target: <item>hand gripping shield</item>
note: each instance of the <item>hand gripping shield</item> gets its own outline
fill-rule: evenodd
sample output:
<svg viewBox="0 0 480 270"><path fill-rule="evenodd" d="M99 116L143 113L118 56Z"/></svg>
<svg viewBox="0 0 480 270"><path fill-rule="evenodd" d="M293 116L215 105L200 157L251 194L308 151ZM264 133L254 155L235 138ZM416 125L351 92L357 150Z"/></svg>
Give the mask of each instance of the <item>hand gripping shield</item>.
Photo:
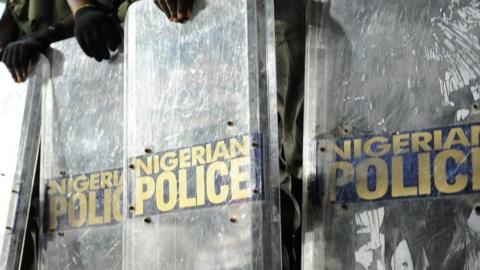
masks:
<svg viewBox="0 0 480 270"><path fill-rule="evenodd" d="M281 261L276 101L273 9L271 1L231 0L196 1L193 19L181 25L169 21L150 0L132 5L127 16L126 61L126 166L128 201L126 207L129 212L125 227L125 269L280 269Z"/></svg>
<svg viewBox="0 0 480 270"><path fill-rule="evenodd" d="M6 129L0 135L0 198L2 206L0 212L0 269L20 269L24 242L27 235L27 227L39 149L41 109L41 89L48 82L50 71L48 60L42 55L34 68L33 73L26 84L15 85L6 70L2 70L2 86L0 97L0 102L2 106L0 110L0 125ZM9 80L10 84L3 80Z"/></svg>
<svg viewBox="0 0 480 270"><path fill-rule="evenodd" d="M480 45L479 41L480 5L477 1L388 1L333 0L328 2L310 1L309 6L306 77L305 158L305 174L306 178L305 203L303 269L478 269L480 241L480 144Z"/></svg>
<svg viewBox="0 0 480 270"><path fill-rule="evenodd" d="M84 54L73 38L54 44L51 59L52 71L51 86L44 90L44 98L40 195L42 228L41 241L41 269L121 269L122 261L122 208L123 186L122 182L123 138L123 55L119 54L109 62L98 63Z"/></svg>

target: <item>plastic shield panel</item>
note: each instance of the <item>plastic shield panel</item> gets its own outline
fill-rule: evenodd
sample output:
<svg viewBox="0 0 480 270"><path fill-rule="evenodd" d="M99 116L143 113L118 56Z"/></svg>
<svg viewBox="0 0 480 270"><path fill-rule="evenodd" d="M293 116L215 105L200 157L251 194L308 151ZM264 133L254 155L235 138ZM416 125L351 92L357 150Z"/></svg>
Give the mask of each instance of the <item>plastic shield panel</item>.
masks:
<svg viewBox="0 0 480 270"><path fill-rule="evenodd" d="M304 269L480 269L480 228L480 150L479 146L480 128L480 2L451 0L423 1L414 0L394 1L333 0L326 3L310 0L307 52L305 139L305 172L307 184L304 209Z"/></svg>
<svg viewBox="0 0 480 270"><path fill-rule="evenodd" d="M271 1L210 0L196 2L193 20L182 24L175 24L169 21L151 1L143 1L131 6L127 18L127 35L126 149L126 162L129 217L125 227L125 266L130 269L280 269L281 260L276 102L273 10Z"/></svg>
<svg viewBox="0 0 480 270"><path fill-rule="evenodd" d="M122 243L122 207L123 187L122 178L123 142L123 54L116 55L112 61L99 63L83 54L75 39L71 39L54 44L51 58L52 70L51 86L44 89L44 100L40 200L43 225L41 239L41 269L121 269Z"/></svg>
<svg viewBox="0 0 480 270"><path fill-rule="evenodd" d="M0 125L6 129L0 135L0 197L2 208L0 212L0 242L1 246L0 255L0 269L19 269L29 213L33 186L39 148L41 108L41 90L43 85L48 82L50 71L48 60L42 56L34 68L33 74L25 84L15 85L6 69L2 69L2 90L0 94L0 102L2 106L0 110Z"/></svg>

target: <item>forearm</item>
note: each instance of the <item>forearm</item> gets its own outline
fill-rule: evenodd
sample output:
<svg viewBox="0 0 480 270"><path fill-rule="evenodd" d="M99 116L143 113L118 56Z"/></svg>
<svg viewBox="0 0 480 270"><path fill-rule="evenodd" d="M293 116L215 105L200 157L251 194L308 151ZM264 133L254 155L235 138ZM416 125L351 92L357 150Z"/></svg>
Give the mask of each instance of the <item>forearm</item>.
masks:
<svg viewBox="0 0 480 270"><path fill-rule="evenodd" d="M0 20L0 51L2 51L4 47L10 43L10 42L14 41L18 38L20 30L11 12L9 5L10 5L9 1L7 1L7 5L4 10Z"/></svg>
<svg viewBox="0 0 480 270"><path fill-rule="evenodd" d="M32 37L46 45L48 47L49 44L66 39L73 36L73 32L74 24L73 16L69 16L63 21L50 26L44 31L38 34L32 36Z"/></svg>
<svg viewBox="0 0 480 270"><path fill-rule="evenodd" d="M67 38L73 37L74 35L74 20L73 15L70 15L60 23L63 26L64 30L64 39ZM60 40L55 40L55 42L58 41Z"/></svg>

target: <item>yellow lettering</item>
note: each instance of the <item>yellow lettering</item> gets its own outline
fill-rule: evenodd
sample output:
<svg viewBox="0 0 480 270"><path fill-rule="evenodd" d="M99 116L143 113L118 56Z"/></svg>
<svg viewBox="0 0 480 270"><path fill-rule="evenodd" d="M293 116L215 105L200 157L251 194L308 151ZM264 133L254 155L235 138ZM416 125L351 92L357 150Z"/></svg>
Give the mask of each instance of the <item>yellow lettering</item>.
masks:
<svg viewBox="0 0 480 270"><path fill-rule="evenodd" d="M166 212L170 211L174 209L177 202L177 188L176 177L173 172L164 172L159 175L157 179L156 196L156 202L157 206L160 211ZM169 192L165 193L164 184L168 182L168 191ZM165 195L168 195L168 199L169 200L165 201Z"/></svg>
<svg viewBox="0 0 480 270"><path fill-rule="evenodd" d="M178 160L177 156L175 152L167 152L163 154L160 161L160 167L161 167L163 171L172 171L176 169L178 165Z"/></svg>
<svg viewBox="0 0 480 270"><path fill-rule="evenodd" d="M433 138L431 133L425 132L418 132L420 133L415 133L411 135L412 139L412 150L415 154L421 151L429 152L432 151L432 147L429 145Z"/></svg>
<svg viewBox="0 0 480 270"><path fill-rule="evenodd" d="M74 179L73 184L73 188L75 192L80 193L86 192L88 189L88 181L87 177L82 175L83 176L78 176Z"/></svg>
<svg viewBox="0 0 480 270"><path fill-rule="evenodd" d="M230 150L231 148L230 158L233 159L239 156L250 156L250 147L251 143L250 136L247 135L242 138L243 143L242 143L236 138L234 138L230 139Z"/></svg>
<svg viewBox="0 0 480 270"><path fill-rule="evenodd" d="M253 188L246 184L244 188L240 187L242 183L247 183L252 180L250 180L251 175L250 172L250 157L241 157L231 161L231 186L232 200L240 200L244 199L249 198L253 195ZM243 170L240 169L243 168Z"/></svg>
<svg viewBox="0 0 480 270"><path fill-rule="evenodd" d="M472 151L472 160L473 174L472 187L473 191L477 191L480 190L480 148L474 148Z"/></svg>
<svg viewBox="0 0 480 270"><path fill-rule="evenodd" d="M123 219L122 210L121 212L122 206L123 188L122 186L115 188L113 195L113 217L116 221L121 222ZM142 208L142 212L143 214L143 210Z"/></svg>
<svg viewBox="0 0 480 270"><path fill-rule="evenodd" d="M156 174L160 173L160 158L158 154L154 155L153 158L154 174Z"/></svg>
<svg viewBox="0 0 480 270"><path fill-rule="evenodd" d="M478 125L476 125L471 127L471 140L472 146L480 146L480 126Z"/></svg>
<svg viewBox="0 0 480 270"><path fill-rule="evenodd" d="M212 144L207 144L205 147L206 155L205 153L206 157L206 163L211 163L212 161Z"/></svg>
<svg viewBox="0 0 480 270"><path fill-rule="evenodd" d="M221 159L229 159L229 154L227 148L227 147L224 141L220 141L216 144L213 156L212 161L217 161Z"/></svg>
<svg viewBox="0 0 480 270"><path fill-rule="evenodd" d="M96 202L97 202L96 198L97 196L97 192L95 191L90 191L88 195L89 202L88 204L89 224L91 225L95 225L102 224L103 222L103 217L101 216L97 216L96 213L97 206Z"/></svg>
<svg viewBox="0 0 480 270"><path fill-rule="evenodd" d="M50 218L49 227L50 230L54 230L56 229L58 225L58 220L57 222L58 217L63 216L67 213L67 201L65 197L63 196L51 196L50 199L50 209L49 214Z"/></svg>
<svg viewBox="0 0 480 270"><path fill-rule="evenodd" d="M461 145L466 147L470 146L470 143L463 130L464 129L458 128L455 128L451 129L448 135L444 145L444 149L450 149L455 145Z"/></svg>
<svg viewBox="0 0 480 270"><path fill-rule="evenodd" d="M217 195L216 190L216 181L217 176L228 176L228 169L227 165L223 162L213 162L207 169L207 194L209 201L213 204L220 204L226 202L228 196L228 192L229 188L225 185L220 185L220 191Z"/></svg>
<svg viewBox="0 0 480 270"><path fill-rule="evenodd" d="M201 206L205 205L205 166L197 166L196 169L196 186L197 202L197 206Z"/></svg>
<svg viewBox="0 0 480 270"><path fill-rule="evenodd" d="M404 184L403 163L403 156L394 156L392 160L392 197L405 197L416 196L417 194L417 187L415 186L406 187Z"/></svg>
<svg viewBox="0 0 480 270"><path fill-rule="evenodd" d="M187 168L191 166L190 161L190 149L183 149L179 151L179 167L180 169Z"/></svg>
<svg viewBox="0 0 480 270"><path fill-rule="evenodd" d="M331 144L334 151L337 157L338 156L342 158L340 159L346 160L350 160L352 156L351 149L352 145L352 141L350 140L348 140L343 142L343 149L342 149L335 143Z"/></svg>
<svg viewBox="0 0 480 270"><path fill-rule="evenodd" d="M105 189L104 191L103 189L104 195L104 199L103 222L106 224L110 223L112 220L112 193L111 189Z"/></svg>
<svg viewBox="0 0 480 270"><path fill-rule="evenodd" d="M332 202L336 201L336 188L339 187L346 185L352 182L353 181L354 173L354 168L352 164L348 162L335 162L330 169L330 179L334 179L334 182L330 184L330 201ZM337 173L341 170L341 174Z"/></svg>
<svg viewBox="0 0 480 270"><path fill-rule="evenodd" d="M418 191L419 195L430 195L431 193L431 166L430 153L424 153L418 155L419 163L418 167L419 173L418 171L419 177L419 184Z"/></svg>
<svg viewBox="0 0 480 270"><path fill-rule="evenodd" d="M373 157L380 157L388 153L391 149L390 145L388 143L388 139L384 137L373 137L366 142L364 146L364 151L368 156ZM373 146L375 143L378 150L379 151L373 151Z"/></svg>
<svg viewBox="0 0 480 270"><path fill-rule="evenodd" d="M123 185L123 173L121 176L121 172L117 170L113 171L113 185L115 186L119 186Z"/></svg>
<svg viewBox="0 0 480 270"><path fill-rule="evenodd" d="M73 179L70 177L71 178L67 179L67 186L68 194L70 194L74 192L73 189Z"/></svg>
<svg viewBox="0 0 480 270"><path fill-rule="evenodd" d="M87 218L87 199L85 193L74 193L71 197L68 202L68 223L73 227L79 227L83 226L86 222ZM78 216L77 218L76 209L78 209ZM77 206L78 203L78 208Z"/></svg>
<svg viewBox="0 0 480 270"><path fill-rule="evenodd" d="M144 202L149 199L154 195L155 191L155 182L153 178L149 176L143 176L145 177L140 177L136 179L135 201L135 214L138 215L142 215L144 212Z"/></svg>
<svg viewBox="0 0 480 270"><path fill-rule="evenodd" d="M147 163L145 163L141 158L137 158L135 161L135 164L136 176L139 177L143 174L144 175L151 175L153 172L152 161L152 157L150 156L145 159L147 159Z"/></svg>
<svg viewBox="0 0 480 270"><path fill-rule="evenodd" d="M98 190L100 186L100 175L99 173L95 173L90 175L90 190Z"/></svg>
<svg viewBox="0 0 480 270"><path fill-rule="evenodd" d="M67 188L65 179L61 180L60 179L60 183L56 181L58 180L53 179L49 181L48 180L48 185L49 189L48 193L49 195L60 194L66 194L66 190Z"/></svg>
<svg viewBox="0 0 480 270"><path fill-rule="evenodd" d="M100 185L101 189L105 189L110 188L113 186L112 183L113 177L113 173L109 171L107 172L103 172L101 175L101 183Z"/></svg>
<svg viewBox="0 0 480 270"><path fill-rule="evenodd" d="M362 155L362 141L361 139L358 139L354 140L354 154L355 158L360 158Z"/></svg>
<svg viewBox="0 0 480 270"><path fill-rule="evenodd" d="M182 208L187 208L196 206L196 198L189 198L188 195L188 191L187 174L185 169L181 169L180 171L179 169L179 188L178 193L179 191L179 207Z"/></svg>
<svg viewBox="0 0 480 270"><path fill-rule="evenodd" d="M364 161L359 164L356 170L357 180L356 178L357 183L356 187L357 193L359 197L365 200L374 200L379 199L385 196L388 190L388 170L387 165L385 161L377 158L372 158ZM369 171L371 167L375 168L375 181L376 185L374 190L370 192L368 185L368 179L370 175Z"/></svg>
<svg viewBox="0 0 480 270"><path fill-rule="evenodd" d="M202 146L196 146L192 148L192 166L202 165L206 164L205 159L205 148Z"/></svg>
<svg viewBox="0 0 480 270"><path fill-rule="evenodd" d="M455 183L451 184L448 182L447 173L447 162L449 159L453 159L459 167L466 160L465 156L463 152L459 150L447 150L438 154L434 162L434 168L435 184L437 188L440 192L449 194L452 193L457 193L463 190L467 187L468 181L468 177L465 175L457 175L455 178Z"/></svg>
<svg viewBox="0 0 480 270"><path fill-rule="evenodd" d="M410 135L408 134L400 134L398 135L394 135L392 141L393 139L393 153L396 155L400 154L407 153L410 151Z"/></svg>
<svg viewBox="0 0 480 270"><path fill-rule="evenodd" d="M442 150L443 145L442 132L441 130L435 130L434 133L434 149L438 151L438 150Z"/></svg>

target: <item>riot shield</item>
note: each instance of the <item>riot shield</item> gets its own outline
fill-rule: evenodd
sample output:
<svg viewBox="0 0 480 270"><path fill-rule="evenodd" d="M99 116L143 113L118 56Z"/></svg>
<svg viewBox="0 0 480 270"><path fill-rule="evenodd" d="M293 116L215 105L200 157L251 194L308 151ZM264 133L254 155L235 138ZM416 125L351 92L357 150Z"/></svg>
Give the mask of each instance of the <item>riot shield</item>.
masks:
<svg viewBox="0 0 480 270"><path fill-rule="evenodd" d="M151 1L139 2L130 7L126 25L126 108L125 151L126 155L125 174L129 179L125 182L129 200L125 206L130 214L125 221L125 268L131 269L281 269L278 162L273 13L271 1L239 0L230 1L209 0L195 2L193 19L183 24L175 24L169 21Z"/></svg>
<svg viewBox="0 0 480 270"><path fill-rule="evenodd" d="M2 81L2 85L0 93L0 126L5 129L0 135L0 198L2 206L0 210L0 269L20 269L20 267L30 208L39 147L41 108L41 87L48 81L50 69L47 59L42 56L34 68L33 75L29 78L28 83L18 85L13 82L7 70L2 68L0 77Z"/></svg>
<svg viewBox="0 0 480 270"><path fill-rule="evenodd" d="M75 39L70 39L52 45L51 65L52 69L51 86L44 89L44 97L40 197L42 226L41 243L41 269L121 269L122 241L122 208L123 186L122 182L123 136L123 54L117 54L111 61L99 63L83 54Z"/></svg>
<svg viewBox="0 0 480 270"><path fill-rule="evenodd" d="M418 0L390 1L333 0L325 2L311 0L309 4L306 83L305 142L305 171L306 181L304 213L303 269L479 269L480 227L480 150L479 146L480 126L480 5L478 1L439 0L435 1Z"/></svg>

